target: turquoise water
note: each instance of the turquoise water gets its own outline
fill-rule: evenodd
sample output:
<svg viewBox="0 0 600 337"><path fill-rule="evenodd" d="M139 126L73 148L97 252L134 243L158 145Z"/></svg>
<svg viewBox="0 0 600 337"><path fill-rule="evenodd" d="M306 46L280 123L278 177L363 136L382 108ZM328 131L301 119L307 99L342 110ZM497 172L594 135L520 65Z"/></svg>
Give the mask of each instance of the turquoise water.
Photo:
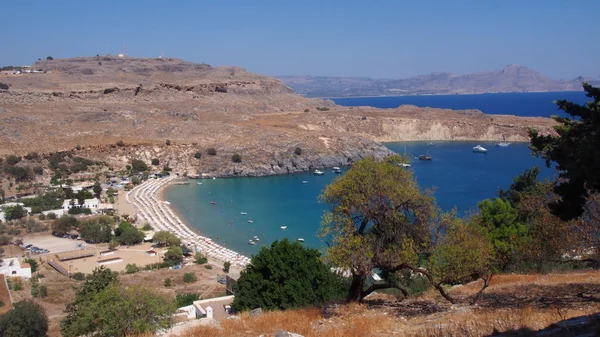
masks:
<svg viewBox="0 0 600 337"><path fill-rule="evenodd" d="M291 239L304 238L306 246L322 247L323 243L316 237L322 215L327 206L318 202L319 193L337 176L329 168L324 176L318 176L308 173L256 178L232 178L208 180L190 180L191 184L170 187L164 195L185 222L195 227L201 234L212 238L217 242L246 255L256 253L260 246L287 236ZM495 147L493 143L480 143L490 151L485 154L474 153L471 148L479 142L443 142L430 146L423 142L409 143L392 143L386 145L398 153L406 152L414 156L428 152L433 157L432 161L412 160L412 169L421 188L434 188L436 197L441 208L447 210L457 207L458 211L464 215L475 209L478 201L495 196L498 188L508 188L513 177L521 173L527 168L537 165L542 167L542 177L550 177L554 171L544 167L542 160L531 156L526 144L513 144L505 148ZM247 243L255 235L261 239L255 247ZM279 228L287 225L285 231Z"/></svg>

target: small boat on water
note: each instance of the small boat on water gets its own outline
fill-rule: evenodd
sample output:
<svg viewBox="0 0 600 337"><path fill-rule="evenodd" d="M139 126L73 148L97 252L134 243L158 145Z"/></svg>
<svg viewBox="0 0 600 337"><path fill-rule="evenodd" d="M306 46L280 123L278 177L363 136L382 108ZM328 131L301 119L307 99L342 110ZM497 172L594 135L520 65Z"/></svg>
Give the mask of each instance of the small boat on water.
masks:
<svg viewBox="0 0 600 337"><path fill-rule="evenodd" d="M297 241L300 242L304 242L304 239L302 238L298 238Z"/></svg>
<svg viewBox="0 0 600 337"><path fill-rule="evenodd" d="M428 143L429 146L433 146L436 145L432 142Z"/></svg>
<svg viewBox="0 0 600 337"><path fill-rule="evenodd" d="M399 166L401 166L405 168L407 168L411 167L411 164L405 163L400 163Z"/></svg>
<svg viewBox="0 0 600 337"><path fill-rule="evenodd" d="M240 212L241 215L247 215L247 212Z"/></svg>
<svg viewBox="0 0 600 337"><path fill-rule="evenodd" d="M473 152L482 153L486 153L487 151L487 149L486 149L480 145L476 145L478 146L473 147Z"/></svg>
<svg viewBox="0 0 600 337"><path fill-rule="evenodd" d="M170 205L170 202L168 201L163 201L164 204L169 205Z"/></svg>
<svg viewBox="0 0 600 337"><path fill-rule="evenodd" d="M316 175L324 175L324 172L319 170L315 170L314 173Z"/></svg>
<svg viewBox="0 0 600 337"><path fill-rule="evenodd" d="M256 245L256 242L252 241L254 240L249 240L248 244L251 245Z"/></svg>
<svg viewBox="0 0 600 337"><path fill-rule="evenodd" d="M216 177L212 177L213 180L217 178Z"/></svg>
<svg viewBox="0 0 600 337"><path fill-rule="evenodd" d="M286 226L281 226L280 228L283 230L284 230L288 227Z"/></svg>
<svg viewBox="0 0 600 337"><path fill-rule="evenodd" d="M506 147L510 145L510 143L506 142L500 142L495 144L497 145L495 146L502 147Z"/></svg>
<svg viewBox="0 0 600 337"><path fill-rule="evenodd" d="M211 201L210 204L215 205L216 203L217 202Z"/></svg>
<svg viewBox="0 0 600 337"><path fill-rule="evenodd" d="M307 181L302 181L303 184L307 184L309 182Z"/></svg>
<svg viewBox="0 0 600 337"><path fill-rule="evenodd" d="M248 220L248 223L253 223L253 220Z"/></svg>
<svg viewBox="0 0 600 337"><path fill-rule="evenodd" d="M333 173L340 173L342 172L340 168L338 167L333 167Z"/></svg>
<svg viewBox="0 0 600 337"><path fill-rule="evenodd" d="M197 185L202 185L202 182L197 182Z"/></svg>
<svg viewBox="0 0 600 337"><path fill-rule="evenodd" d="M431 161L432 159L432 158L428 153L426 154L421 155L417 158L420 160L427 161Z"/></svg>
<svg viewBox="0 0 600 337"><path fill-rule="evenodd" d="M259 237L258 236L254 236L253 239L255 241L259 241Z"/></svg>

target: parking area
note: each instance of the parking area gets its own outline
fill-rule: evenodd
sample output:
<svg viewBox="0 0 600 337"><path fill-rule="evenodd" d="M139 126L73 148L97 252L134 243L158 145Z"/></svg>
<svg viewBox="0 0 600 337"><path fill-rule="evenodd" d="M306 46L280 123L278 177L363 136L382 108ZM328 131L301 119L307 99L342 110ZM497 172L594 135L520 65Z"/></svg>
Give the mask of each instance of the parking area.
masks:
<svg viewBox="0 0 600 337"><path fill-rule="evenodd" d="M76 240L65 238L56 237L49 234L47 235L40 235L28 237L24 237L22 241L25 244L30 244L34 246L48 251L49 252L41 254L51 254L64 252L69 251L77 250L81 249L81 244L86 245L88 249L91 248L95 248L95 244L86 244L80 240Z"/></svg>

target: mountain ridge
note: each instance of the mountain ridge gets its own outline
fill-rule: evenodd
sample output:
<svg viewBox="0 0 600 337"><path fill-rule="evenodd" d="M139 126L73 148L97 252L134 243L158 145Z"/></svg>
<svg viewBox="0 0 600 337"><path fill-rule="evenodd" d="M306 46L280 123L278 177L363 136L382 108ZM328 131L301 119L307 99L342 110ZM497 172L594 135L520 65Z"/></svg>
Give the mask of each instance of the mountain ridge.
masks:
<svg viewBox="0 0 600 337"><path fill-rule="evenodd" d="M528 92L582 91L581 82L585 81L595 83L600 81L589 77L579 76L569 80L554 80L531 68L515 64L509 64L503 68L489 71L476 72L462 75L449 72L434 72L401 79L377 79L366 77L335 77L306 75L302 76L289 75L276 77L299 94L309 97L339 97L372 96L432 95L437 94L472 94L495 93Z"/></svg>

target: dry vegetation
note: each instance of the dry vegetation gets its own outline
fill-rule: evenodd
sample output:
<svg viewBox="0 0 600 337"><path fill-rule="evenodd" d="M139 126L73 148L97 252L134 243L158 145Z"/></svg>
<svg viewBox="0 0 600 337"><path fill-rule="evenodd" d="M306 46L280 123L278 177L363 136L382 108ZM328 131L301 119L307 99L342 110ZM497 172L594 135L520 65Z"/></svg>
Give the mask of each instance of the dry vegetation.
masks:
<svg viewBox="0 0 600 337"><path fill-rule="evenodd" d="M356 337L389 335L422 337L439 336L484 336L497 332L501 332L524 328L539 330L559 321L573 317L600 312L600 297L597 291L600 286L600 271L585 271L562 274L536 275L501 275L496 277L480 303L476 306L450 306L432 291L419 298L398 302L385 295L375 295L360 305L343 305L331 310L323 310L319 308L270 312L251 319L247 313L241 314L241 320L228 320L221 323L221 329L210 327L197 327L181 335L181 337L204 336L271 336L280 330L295 332L307 337L316 336L337 336ZM455 295L471 295L477 288L476 283L453 289Z"/></svg>

